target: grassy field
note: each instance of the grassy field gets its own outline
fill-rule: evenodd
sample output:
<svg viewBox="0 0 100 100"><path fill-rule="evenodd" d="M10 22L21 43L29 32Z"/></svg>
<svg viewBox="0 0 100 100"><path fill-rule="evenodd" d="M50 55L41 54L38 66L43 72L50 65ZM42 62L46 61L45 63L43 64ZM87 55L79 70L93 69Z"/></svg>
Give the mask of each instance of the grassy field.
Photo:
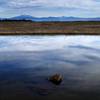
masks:
<svg viewBox="0 0 100 100"><path fill-rule="evenodd" d="M0 35L100 35L100 22L37 22L25 21L27 22L23 21L3 21L5 22L0 22Z"/></svg>

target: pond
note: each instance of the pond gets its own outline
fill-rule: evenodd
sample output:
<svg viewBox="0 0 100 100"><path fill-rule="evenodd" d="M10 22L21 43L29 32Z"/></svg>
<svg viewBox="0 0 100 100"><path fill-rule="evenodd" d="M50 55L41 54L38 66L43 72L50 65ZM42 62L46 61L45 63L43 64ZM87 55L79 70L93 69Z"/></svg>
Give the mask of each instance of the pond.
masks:
<svg viewBox="0 0 100 100"><path fill-rule="evenodd" d="M93 100L100 100L100 36L0 36L0 100L39 100L43 99L48 100L56 100L54 99L61 100L86 100L90 99ZM63 77L63 82L59 85L55 85L48 81L48 77L56 73L60 73Z"/></svg>

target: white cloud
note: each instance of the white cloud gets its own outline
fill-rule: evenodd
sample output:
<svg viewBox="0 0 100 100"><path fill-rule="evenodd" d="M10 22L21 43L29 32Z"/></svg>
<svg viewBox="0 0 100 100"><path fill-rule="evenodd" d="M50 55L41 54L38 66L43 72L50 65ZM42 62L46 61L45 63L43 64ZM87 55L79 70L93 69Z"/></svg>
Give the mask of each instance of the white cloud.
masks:
<svg viewBox="0 0 100 100"><path fill-rule="evenodd" d="M81 9L94 10L100 9L100 2L98 2L94 0L72 0L74 1L68 0L56 0L58 1L54 0L56 1L52 0L10 0L9 2L9 6L12 7L35 7L33 6L39 7L37 6L42 7L56 7L71 8L76 8L79 9L77 8Z"/></svg>
<svg viewBox="0 0 100 100"><path fill-rule="evenodd" d="M29 15L41 17L42 15L42 17L53 16L69 16L86 17L99 17L100 15L100 4L99 0L0 0L0 17L11 17L23 14L27 14Z"/></svg>

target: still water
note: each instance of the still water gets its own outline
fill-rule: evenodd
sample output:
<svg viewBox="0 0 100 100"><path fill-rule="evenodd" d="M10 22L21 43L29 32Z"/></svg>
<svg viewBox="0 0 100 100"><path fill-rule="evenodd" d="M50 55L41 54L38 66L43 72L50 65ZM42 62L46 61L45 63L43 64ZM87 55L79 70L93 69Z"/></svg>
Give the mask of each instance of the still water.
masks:
<svg viewBox="0 0 100 100"><path fill-rule="evenodd" d="M81 100L100 100L100 36L0 36L0 100L42 100L40 99L49 100ZM48 77L54 74L58 73L62 74L64 79L61 85L57 86L53 84L48 81Z"/></svg>

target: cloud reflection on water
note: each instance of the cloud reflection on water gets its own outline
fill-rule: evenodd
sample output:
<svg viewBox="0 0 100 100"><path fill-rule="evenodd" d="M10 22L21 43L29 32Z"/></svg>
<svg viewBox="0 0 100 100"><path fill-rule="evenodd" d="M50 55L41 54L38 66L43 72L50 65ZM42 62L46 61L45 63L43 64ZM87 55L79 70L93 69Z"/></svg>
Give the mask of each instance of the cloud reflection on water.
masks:
<svg viewBox="0 0 100 100"><path fill-rule="evenodd" d="M99 44L96 44L95 42L97 39L98 41L100 37L98 36L90 36L92 37L88 36L87 37L83 36L74 36L76 37L72 36L20 36L22 37L18 36L10 36L4 37L6 36L1 36L0 39L0 51L37 51L52 50L56 50L63 49L65 48L70 49L70 47L74 47L82 49L83 47L88 48L100 49ZM93 47L95 44L95 48ZM82 48L79 47L81 46Z"/></svg>
<svg viewBox="0 0 100 100"><path fill-rule="evenodd" d="M27 73L28 77L35 77L34 75L42 76L43 75L47 75L50 73L60 72L61 73L65 75L65 83L63 83L65 87L70 88L85 89L90 88L94 85L93 89L97 87L98 88L100 80L99 76L100 70L100 47L99 43L97 43L95 42L100 40L100 36L10 36L6 37L2 36L0 38L0 64L1 62L0 70L11 70L11 68L14 72L14 69L22 70L22 72ZM12 52L9 53L9 51L15 51L14 53ZM5 51L7 52L3 53L1 53ZM21 52L16 52L19 51ZM9 69L8 67L9 64ZM74 86L73 84L74 82Z"/></svg>

